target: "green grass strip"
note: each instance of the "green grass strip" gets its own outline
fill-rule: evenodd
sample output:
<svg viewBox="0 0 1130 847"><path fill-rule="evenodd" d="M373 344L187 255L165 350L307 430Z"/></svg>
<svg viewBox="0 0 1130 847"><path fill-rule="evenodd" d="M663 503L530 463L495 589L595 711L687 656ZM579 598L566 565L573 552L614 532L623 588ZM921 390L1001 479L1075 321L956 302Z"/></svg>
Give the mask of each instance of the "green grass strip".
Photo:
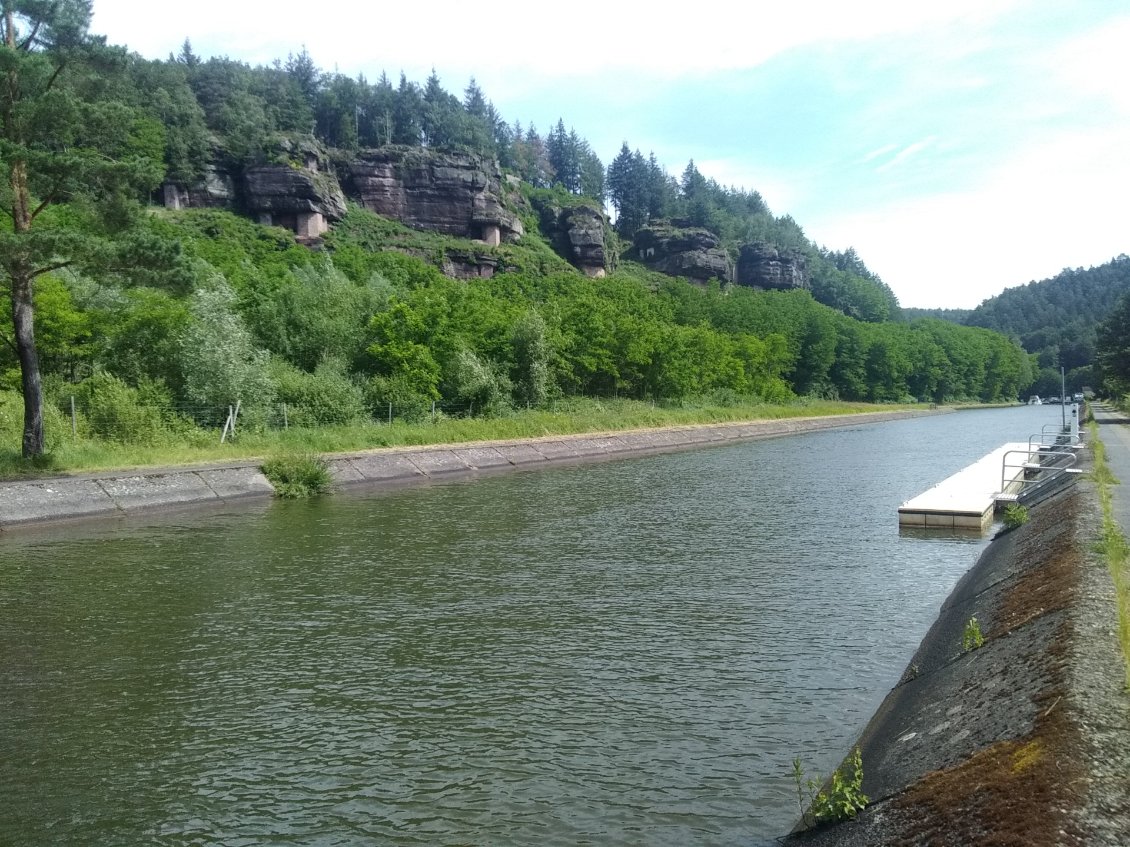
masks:
<svg viewBox="0 0 1130 847"><path fill-rule="evenodd" d="M1111 486L1118 483L1106 462L1105 446L1099 438L1097 426L1093 420L1089 425L1094 459L1093 479L1097 487L1103 514L1099 550L1105 559L1115 588L1117 604L1119 639L1123 654L1126 677L1126 686L1130 690L1130 576L1127 572L1127 561L1130 556L1130 547L1125 536L1113 517Z"/></svg>
<svg viewBox="0 0 1130 847"><path fill-rule="evenodd" d="M278 454L321 454L358 452L375 448L462 443L665 427L842 415L925 407L803 400L788 404L745 403L732 405L713 405L708 402L662 405L624 399L569 398L558 403L555 410L517 410L494 417L458 418L445 416L413 422L394 420L391 425L373 422L353 425L265 430L239 429L236 439L220 444L220 434L197 430L184 437L174 436L156 444L126 444L70 434L70 422L59 419L48 433L50 455L34 463L25 462L18 454L19 434L15 419L7 431L0 427L7 444L0 446L0 480L69 473L254 460Z"/></svg>

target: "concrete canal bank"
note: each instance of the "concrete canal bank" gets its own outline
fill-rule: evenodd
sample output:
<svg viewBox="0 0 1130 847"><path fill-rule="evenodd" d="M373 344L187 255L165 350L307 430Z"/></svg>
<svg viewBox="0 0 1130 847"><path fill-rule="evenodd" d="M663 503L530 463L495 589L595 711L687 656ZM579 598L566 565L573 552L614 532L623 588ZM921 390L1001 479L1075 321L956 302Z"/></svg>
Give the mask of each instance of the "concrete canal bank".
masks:
<svg viewBox="0 0 1130 847"><path fill-rule="evenodd" d="M403 448L391 448L327 457L333 478L339 487L390 487L554 465L602 461L638 455L691 449L753 439L777 437L932 414L921 409L838 416L801 418L488 442ZM274 488L259 470L259 459L240 463L194 467L144 469L0 483L0 532L26 525L75 520L127 516L153 510L224 504L242 499L272 497Z"/></svg>
<svg viewBox="0 0 1130 847"><path fill-rule="evenodd" d="M872 802L856 820L794 834L789 843L812 845L1120 845L1130 843L1130 709L1117 633L1117 614L1111 577L1094 548L1101 526L1101 512L1093 486L1084 481L1062 495L1032 508L1029 523L994 540L973 569L958 583L902 677L859 738L864 770L863 790ZM971 618L976 618L986 641L979 649L963 649L963 633Z"/></svg>

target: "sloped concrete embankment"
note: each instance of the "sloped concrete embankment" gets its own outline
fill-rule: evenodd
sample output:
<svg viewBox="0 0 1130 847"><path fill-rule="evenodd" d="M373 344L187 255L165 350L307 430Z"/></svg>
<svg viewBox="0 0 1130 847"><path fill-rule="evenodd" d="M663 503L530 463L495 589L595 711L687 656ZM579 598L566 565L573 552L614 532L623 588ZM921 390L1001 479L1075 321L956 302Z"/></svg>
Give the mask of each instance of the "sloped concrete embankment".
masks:
<svg viewBox="0 0 1130 847"><path fill-rule="evenodd" d="M873 802L856 820L793 834L788 843L811 845L1114 845L1130 843L1130 810L1125 769L1130 763L1130 716L1116 634L1113 588L1106 570L1091 549L1098 532L1098 507L1090 483L1084 483L1032 509L1029 524L998 537L955 588L897 686L890 693L859 739L864 767L864 791ZM987 640L980 649L963 650L961 635L974 616Z"/></svg>
<svg viewBox="0 0 1130 847"><path fill-rule="evenodd" d="M677 451L744 440L783 436L929 414L922 410L753 422L435 446L385 449L327 457L331 472L338 487L366 486L379 487L417 484L459 477L568 463L596 462L643 454ZM136 514L147 511L199 505L216 505L247 498L272 496L274 489L259 470L259 461L205 467L160 469L114 474L93 474L0 484L0 530L31 524Z"/></svg>

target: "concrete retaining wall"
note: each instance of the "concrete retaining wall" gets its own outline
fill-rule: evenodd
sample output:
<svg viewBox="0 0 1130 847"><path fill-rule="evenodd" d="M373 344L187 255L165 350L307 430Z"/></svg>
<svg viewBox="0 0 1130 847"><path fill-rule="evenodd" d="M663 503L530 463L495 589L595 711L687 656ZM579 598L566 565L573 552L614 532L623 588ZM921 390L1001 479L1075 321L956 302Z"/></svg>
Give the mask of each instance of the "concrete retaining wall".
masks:
<svg viewBox="0 0 1130 847"><path fill-rule="evenodd" d="M24 524L71 520L85 518L136 514L144 511L195 504L214 504L249 497L274 495L273 488L256 466L233 466L145 473L141 472L121 476L60 478L3 484L0 488L0 530Z"/></svg>
<svg viewBox="0 0 1130 847"><path fill-rule="evenodd" d="M463 444L390 449L326 457L336 485L341 488L360 486L393 486L570 463L602 461L637 455L691 449L743 440L783 436L929 414L926 411L905 411L751 422ZM143 511L197 504L216 504L244 498L272 496L274 490L258 468L258 461L245 464L79 476L0 484L0 531L21 525L138 513Z"/></svg>

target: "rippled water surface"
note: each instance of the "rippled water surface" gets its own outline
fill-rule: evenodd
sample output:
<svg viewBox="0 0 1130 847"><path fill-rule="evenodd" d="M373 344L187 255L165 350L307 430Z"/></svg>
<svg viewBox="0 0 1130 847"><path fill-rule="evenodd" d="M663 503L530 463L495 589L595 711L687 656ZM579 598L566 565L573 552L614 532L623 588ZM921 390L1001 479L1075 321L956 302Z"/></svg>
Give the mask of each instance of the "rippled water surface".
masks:
<svg viewBox="0 0 1130 847"><path fill-rule="evenodd" d="M1060 417L1058 406L959 413L605 464L526 473L370 495L10 535L0 539L0 843L26 845L648 844L762 844L787 830L798 815L790 761L799 754L813 771L833 767L901 672L945 596L981 550L981 539L932 540L898 535L896 506L1007 440L1022 440Z"/></svg>

